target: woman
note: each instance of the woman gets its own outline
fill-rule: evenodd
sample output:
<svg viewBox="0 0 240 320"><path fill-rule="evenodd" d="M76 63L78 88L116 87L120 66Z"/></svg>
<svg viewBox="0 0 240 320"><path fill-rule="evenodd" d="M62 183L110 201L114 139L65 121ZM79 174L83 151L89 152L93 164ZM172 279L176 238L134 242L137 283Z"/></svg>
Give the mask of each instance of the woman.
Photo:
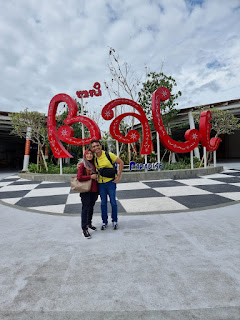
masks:
<svg viewBox="0 0 240 320"><path fill-rule="evenodd" d="M83 160L78 167L77 179L80 181L84 181L92 179L92 183L90 191L85 193L80 193L82 204L81 223L83 236L87 239L92 238L88 231L88 227L93 230L98 230L92 224L92 219L94 206L96 201L98 197L98 187L96 170L93 159L93 154L91 150L87 149L84 154Z"/></svg>

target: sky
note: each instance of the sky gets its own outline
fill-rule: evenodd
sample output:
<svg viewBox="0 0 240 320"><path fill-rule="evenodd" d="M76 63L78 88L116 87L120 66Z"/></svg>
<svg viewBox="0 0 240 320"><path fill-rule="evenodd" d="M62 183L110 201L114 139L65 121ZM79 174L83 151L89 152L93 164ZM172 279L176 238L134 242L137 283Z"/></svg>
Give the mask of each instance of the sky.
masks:
<svg viewBox="0 0 240 320"><path fill-rule="evenodd" d="M182 91L182 96L178 98L178 108L185 108L240 98L240 0L100 0L43 0L39 1L29 0L1 0L0 23L0 44L1 48L0 61L1 75L0 98L0 111L18 112L27 108L31 111L37 111L47 114L50 100L57 94L64 93L78 99L75 91L92 89L96 80L101 84L102 96L85 99L88 109L100 112L103 106L111 100L104 86L104 81L112 81L108 66L109 62L109 48L113 47L118 54L121 63L127 62L133 72L141 81L145 80L146 70L163 73L174 78L178 84L174 91Z"/></svg>

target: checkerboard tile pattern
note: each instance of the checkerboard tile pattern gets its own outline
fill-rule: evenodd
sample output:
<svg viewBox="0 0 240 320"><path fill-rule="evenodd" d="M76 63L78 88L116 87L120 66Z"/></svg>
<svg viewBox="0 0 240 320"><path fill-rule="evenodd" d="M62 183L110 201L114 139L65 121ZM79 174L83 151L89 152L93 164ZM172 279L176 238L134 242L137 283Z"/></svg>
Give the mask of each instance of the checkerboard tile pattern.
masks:
<svg viewBox="0 0 240 320"><path fill-rule="evenodd" d="M144 213L157 211L162 212L191 209L200 209L204 207L214 206L224 204L231 204L235 201L240 201L240 171L236 170L227 170L218 174L178 180L168 179L164 180L144 181L128 183L117 183L117 200L119 213ZM19 178L17 175L12 175L0 181L0 198L1 202L39 211L60 214L81 214L81 200L78 193L72 191L70 187L70 183L52 182L37 182ZM101 209L101 202L99 197L95 206L94 212L100 215ZM107 210L111 212L110 203Z"/></svg>

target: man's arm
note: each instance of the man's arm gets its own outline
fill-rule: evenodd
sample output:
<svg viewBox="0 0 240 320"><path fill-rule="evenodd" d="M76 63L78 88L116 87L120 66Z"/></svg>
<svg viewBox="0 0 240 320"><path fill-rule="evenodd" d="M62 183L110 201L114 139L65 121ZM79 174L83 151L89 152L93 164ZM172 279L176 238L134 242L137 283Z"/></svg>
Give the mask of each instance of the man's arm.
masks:
<svg viewBox="0 0 240 320"><path fill-rule="evenodd" d="M124 164L124 162L119 158L118 157L115 161L118 165L119 163L119 168L118 175L113 182L115 183L119 182L119 181L121 177L122 172Z"/></svg>

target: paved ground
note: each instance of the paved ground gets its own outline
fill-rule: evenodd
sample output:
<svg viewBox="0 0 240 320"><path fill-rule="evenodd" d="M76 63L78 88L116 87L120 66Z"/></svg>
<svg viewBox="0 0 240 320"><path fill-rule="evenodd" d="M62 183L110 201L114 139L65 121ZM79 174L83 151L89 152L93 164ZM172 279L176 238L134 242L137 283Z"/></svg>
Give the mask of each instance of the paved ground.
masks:
<svg viewBox="0 0 240 320"><path fill-rule="evenodd" d="M164 214L132 215L121 215L120 220L120 228L116 231L109 229L92 233L92 240L86 240L81 236L79 216L69 216L51 215L29 212L0 204L0 247L0 319L18 320L33 319L56 319L61 320L72 319L107 319L163 319L184 320L189 319L240 320L240 203L213 209ZM101 222L98 215L94 215L94 223L99 227ZM0 175L1 178L11 175L7 173Z"/></svg>

